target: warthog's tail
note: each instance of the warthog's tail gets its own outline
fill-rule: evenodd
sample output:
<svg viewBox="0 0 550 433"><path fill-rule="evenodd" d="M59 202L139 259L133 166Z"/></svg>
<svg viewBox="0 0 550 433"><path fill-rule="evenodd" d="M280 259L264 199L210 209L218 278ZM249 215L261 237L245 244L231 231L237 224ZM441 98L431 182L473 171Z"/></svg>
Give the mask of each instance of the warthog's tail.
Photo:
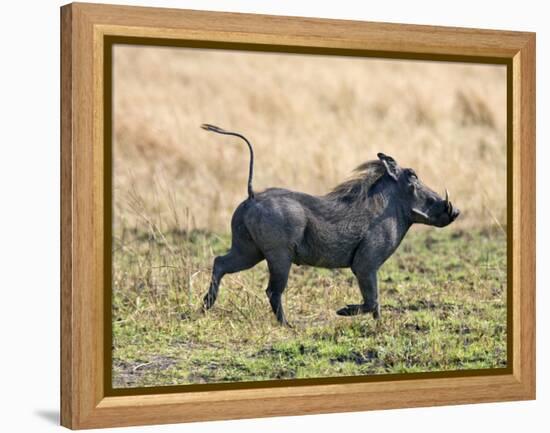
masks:
<svg viewBox="0 0 550 433"><path fill-rule="evenodd" d="M249 173L248 182L248 194L249 198L254 198L254 194L252 186L253 173L254 155L252 146L248 139L239 133L227 131L223 129L213 125L209 124L202 124L201 127L203 129L221 134L235 136L240 138L245 141L248 146L250 153Z"/></svg>

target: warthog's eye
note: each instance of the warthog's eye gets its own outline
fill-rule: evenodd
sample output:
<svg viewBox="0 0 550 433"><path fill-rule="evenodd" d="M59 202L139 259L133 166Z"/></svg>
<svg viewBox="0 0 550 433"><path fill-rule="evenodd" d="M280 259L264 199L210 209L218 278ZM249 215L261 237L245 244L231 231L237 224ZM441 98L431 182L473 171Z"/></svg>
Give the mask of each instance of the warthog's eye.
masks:
<svg viewBox="0 0 550 433"><path fill-rule="evenodd" d="M429 206L433 205L435 201L436 200L432 197L428 197L426 200L426 205Z"/></svg>

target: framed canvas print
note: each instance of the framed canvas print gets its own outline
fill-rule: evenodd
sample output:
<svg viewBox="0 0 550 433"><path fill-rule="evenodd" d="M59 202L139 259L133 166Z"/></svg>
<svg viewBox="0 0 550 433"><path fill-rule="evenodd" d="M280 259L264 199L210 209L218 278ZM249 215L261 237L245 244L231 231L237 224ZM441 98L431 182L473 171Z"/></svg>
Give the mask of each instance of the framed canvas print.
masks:
<svg viewBox="0 0 550 433"><path fill-rule="evenodd" d="M61 8L61 187L62 199L61 242L61 408L62 424L72 429L529 399L535 398L535 35L530 33L71 3Z"/></svg>

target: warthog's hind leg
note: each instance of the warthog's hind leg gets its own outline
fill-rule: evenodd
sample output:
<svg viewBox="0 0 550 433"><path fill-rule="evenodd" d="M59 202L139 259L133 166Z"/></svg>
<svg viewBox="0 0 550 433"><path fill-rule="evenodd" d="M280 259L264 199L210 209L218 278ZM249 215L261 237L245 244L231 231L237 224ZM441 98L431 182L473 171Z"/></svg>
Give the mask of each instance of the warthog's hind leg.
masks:
<svg viewBox="0 0 550 433"><path fill-rule="evenodd" d="M266 292L272 309L279 323L284 326L290 326L286 319L282 303L282 295L286 287L291 264L290 258L283 255L279 256L266 257L270 274L269 283Z"/></svg>
<svg viewBox="0 0 550 433"><path fill-rule="evenodd" d="M224 275L229 273L233 273L248 269L252 267L264 258L259 253L255 254L243 254L231 249L226 255L216 257L214 261L211 282L208 291L204 297L203 302L203 310L205 311L211 308L214 304L217 298L219 289L219 285Z"/></svg>

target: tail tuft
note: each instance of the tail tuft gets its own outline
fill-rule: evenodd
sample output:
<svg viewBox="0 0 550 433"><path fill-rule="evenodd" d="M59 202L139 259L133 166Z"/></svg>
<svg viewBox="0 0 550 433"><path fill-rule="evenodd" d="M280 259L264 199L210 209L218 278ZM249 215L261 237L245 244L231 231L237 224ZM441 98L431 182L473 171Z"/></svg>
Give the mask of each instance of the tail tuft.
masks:
<svg viewBox="0 0 550 433"><path fill-rule="evenodd" d="M227 131L217 126L205 123L201 125L201 128L208 131L214 132L225 135L229 135L238 137L245 141L248 146L250 153L249 173L248 184L248 195L250 199L254 198L254 194L252 186L253 172L254 155L252 146L248 139L239 133Z"/></svg>
<svg viewBox="0 0 550 433"><path fill-rule="evenodd" d="M222 134L226 133L226 131L214 125L208 124L207 125L206 123L201 125L201 128L208 131L216 132Z"/></svg>

